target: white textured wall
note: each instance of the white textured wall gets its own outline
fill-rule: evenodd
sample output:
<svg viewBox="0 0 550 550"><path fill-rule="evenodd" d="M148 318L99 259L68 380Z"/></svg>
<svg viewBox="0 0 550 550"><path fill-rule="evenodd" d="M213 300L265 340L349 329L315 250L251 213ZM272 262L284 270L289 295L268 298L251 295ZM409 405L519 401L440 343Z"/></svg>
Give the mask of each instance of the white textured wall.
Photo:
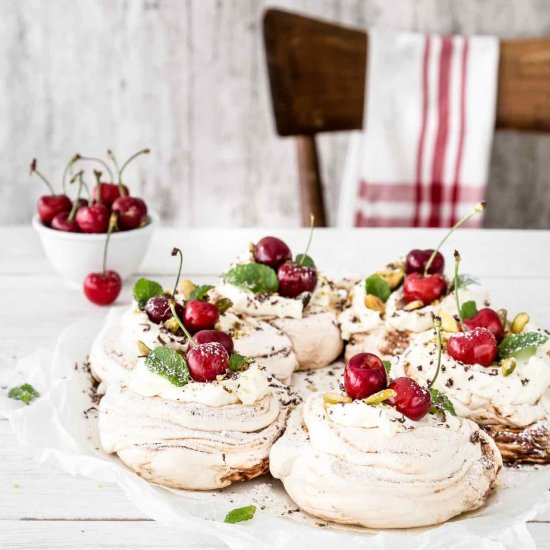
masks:
<svg viewBox="0 0 550 550"><path fill-rule="evenodd" d="M261 33L261 13L266 6L275 5L359 27L374 25L391 28L450 33L493 33L503 37L550 34L550 1L544 0L293 0L266 2L258 0L0 0L0 223L25 223L31 215L41 186L27 176L27 164L36 155L44 171L59 178L66 159L75 151L98 155L111 146L121 157L147 144L154 153L127 172L133 188L169 221L185 225L296 225L298 221L294 143L275 137L271 118ZM496 137L489 197L493 206L488 215L489 225L528 226L550 226L550 137L503 134ZM332 135L321 138L323 168L330 206L336 204L347 136Z"/></svg>

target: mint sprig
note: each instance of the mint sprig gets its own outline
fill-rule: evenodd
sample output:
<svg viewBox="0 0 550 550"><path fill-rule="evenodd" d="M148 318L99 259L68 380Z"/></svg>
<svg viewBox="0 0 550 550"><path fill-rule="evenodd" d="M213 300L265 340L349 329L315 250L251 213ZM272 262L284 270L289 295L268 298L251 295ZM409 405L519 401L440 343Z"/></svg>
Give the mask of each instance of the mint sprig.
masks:
<svg viewBox="0 0 550 550"><path fill-rule="evenodd" d="M19 400L28 405L36 398L40 396L39 392L34 389L32 385L25 383L20 386L14 387L10 389L8 393L8 397L15 400Z"/></svg>
<svg viewBox="0 0 550 550"><path fill-rule="evenodd" d="M480 284L478 280L466 274L462 274L458 276L458 288L466 288L472 285L478 285Z"/></svg>
<svg viewBox="0 0 550 550"><path fill-rule="evenodd" d="M382 362L387 375L389 375L391 370L391 362L386 360L383 360Z"/></svg>
<svg viewBox="0 0 550 550"><path fill-rule="evenodd" d="M471 300L471 301L464 302L461 307L461 315L462 319L467 319L475 316L478 312L477 306L475 301Z"/></svg>
<svg viewBox="0 0 550 550"><path fill-rule="evenodd" d="M227 513L224 522L232 524L240 522L247 521L253 518L256 511L256 506L252 505L234 509Z"/></svg>
<svg viewBox="0 0 550 550"><path fill-rule="evenodd" d="M309 255L300 253L302 254L297 254L295 258L295 263L299 264L299 265L312 268L316 268L316 266L313 260Z"/></svg>
<svg viewBox="0 0 550 550"><path fill-rule="evenodd" d="M499 346L499 355L502 360L509 357L514 357L521 353L527 355L535 353L537 348L548 341L548 336L545 335L539 332L524 332L526 333L513 334L508 336L503 339Z"/></svg>
<svg viewBox="0 0 550 550"><path fill-rule="evenodd" d="M140 308L144 307L149 299L164 294L164 289L158 282L154 281L144 278L139 278L135 283L133 289L133 296L137 303Z"/></svg>
<svg viewBox="0 0 550 550"><path fill-rule="evenodd" d="M433 387L429 387L428 390L429 390L432 402L432 406L429 412L435 414L442 412L447 412L456 417L456 412L454 406L449 398L445 394Z"/></svg>
<svg viewBox="0 0 550 550"><path fill-rule="evenodd" d="M178 387L183 387L189 382L189 371L186 361L182 355L172 348L164 346L153 349L149 355L145 359L145 363L148 370L165 378L171 383Z"/></svg>
<svg viewBox="0 0 550 550"><path fill-rule="evenodd" d="M195 287L191 292L188 299L194 299L203 300L206 296L209 291L215 287L212 285L202 285Z"/></svg>
<svg viewBox="0 0 550 550"><path fill-rule="evenodd" d="M386 282L383 278L376 274L374 274L365 279L365 288L366 294L370 294L378 297L381 301L385 303L391 294L391 289L387 281Z"/></svg>
<svg viewBox="0 0 550 550"><path fill-rule="evenodd" d="M229 369L233 372L239 371L248 366L250 362L249 358L243 356L236 352L232 352L229 359Z"/></svg>
<svg viewBox="0 0 550 550"><path fill-rule="evenodd" d="M279 284L276 272L268 266L256 263L250 263L246 264L239 264L225 273L224 280L229 283L252 292L257 293L266 292L273 293L278 290Z"/></svg>

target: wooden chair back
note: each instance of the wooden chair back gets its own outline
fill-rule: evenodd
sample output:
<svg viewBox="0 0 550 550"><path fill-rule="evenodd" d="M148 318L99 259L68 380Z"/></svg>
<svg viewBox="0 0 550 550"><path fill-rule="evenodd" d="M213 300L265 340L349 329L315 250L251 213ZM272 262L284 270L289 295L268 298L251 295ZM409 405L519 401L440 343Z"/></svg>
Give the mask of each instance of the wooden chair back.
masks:
<svg viewBox="0 0 550 550"><path fill-rule="evenodd" d="M318 150L315 139L316 133L360 129L363 125L364 100L368 38L365 32L336 25L275 9L267 9L264 15L263 30L273 110L277 132L281 136L294 136L297 144L298 166L302 223L308 226L310 213L314 213L318 227L327 225ZM550 37L501 41L496 124L496 128L550 132Z"/></svg>

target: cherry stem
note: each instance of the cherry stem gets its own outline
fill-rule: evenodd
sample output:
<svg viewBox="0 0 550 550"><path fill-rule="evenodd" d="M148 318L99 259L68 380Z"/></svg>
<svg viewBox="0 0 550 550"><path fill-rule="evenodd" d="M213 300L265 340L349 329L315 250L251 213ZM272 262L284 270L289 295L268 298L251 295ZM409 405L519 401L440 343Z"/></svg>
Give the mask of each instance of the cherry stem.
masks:
<svg viewBox="0 0 550 550"><path fill-rule="evenodd" d="M169 306L173 316L176 320L179 326L182 330L192 346L196 346L196 343L189 332L178 317L175 307L175 300L170 298L169 302Z"/></svg>
<svg viewBox="0 0 550 550"><path fill-rule="evenodd" d="M99 205L100 204L102 203L101 190L101 180L102 172L98 171L99 170L94 170L94 174L96 178L96 201Z"/></svg>
<svg viewBox="0 0 550 550"><path fill-rule="evenodd" d="M172 295L175 297L177 290L179 281L181 274L183 260L183 256L181 250L178 248L174 247L172 250L171 255L175 256L179 254L180 260L178 273Z"/></svg>
<svg viewBox="0 0 550 550"><path fill-rule="evenodd" d="M63 193L66 194L66 183L67 177L71 171L73 166L79 159L79 155L75 154L69 161L66 166L63 173L62 180L62 185Z"/></svg>
<svg viewBox="0 0 550 550"><path fill-rule="evenodd" d="M46 184L52 196L55 196L55 193L51 184L48 180L37 168L37 163L36 159L33 159L30 166L30 175L35 174Z"/></svg>
<svg viewBox="0 0 550 550"><path fill-rule="evenodd" d="M104 250L103 259L103 276L105 276L107 270L106 268L107 254L110 237L113 230L116 226L117 222L117 217L114 213L110 215L108 230L107 232Z"/></svg>
<svg viewBox="0 0 550 550"><path fill-rule="evenodd" d="M119 185L122 185L122 175L126 167L136 158L141 155L148 154L150 153L150 149L148 147L137 152L132 155L123 163L121 167L118 171L118 181Z"/></svg>
<svg viewBox="0 0 550 550"><path fill-rule="evenodd" d="M461 309L459 298L459 279L458 274L459 270L459 266L461 259L459 252L455 250L454 255L455 259L454 280L454 291L457 310L461 329L464 330L464 322Z"/></svg>
<svg viewBox="0 0 550 550"><path fill-rule="evenodd" d="M114 180L113 174L110 168L106 162L99 158L82 156L78 154L75 155L76 160L89 161L98 163L102 165L105 169L109 176L111 182L115 181Z"/></svg>
<svg viewBox="0 0 550 550"><path fill-rule="evenodd" d="M79 183L77 194L76 198L73 203L72 208L68 217L68 221L72 221L75 216L79 206L78 202L80 198L82 188L84 183L83 178L83 171L79 171L71 180L70 183L72 183L78 179Z"/></svg>
<svg viewBox="0 0 550 550"><path fill-rule="evenodd" d="M314 225L315 218L313 214L310 213L310 229L309 236L307 244L305 251L302 255L300 260L299 265L303 265L304 262L310 247L312 240Z"/></svg>
<svg viewBox="0 0 550 550"><path fill-rule="evenodd" d="M436 255L439 251L441 247L446 241L453 232L469 220L478 213L481 213L485 208L486 204L484 201L477 204L472 211L465 216L460 220L451 228L440 242L437 247L432 253L425 267L424 272L425 277L428 273L428 271L432 264Z"/></svg>
<svg viewBox="0 0 550 550"><path fill-rule="evenodd" d="M431 388L434 384L439 374L441 366L442 349L441 330L441 318L434 315L434 327L436 332L437 346L438 350L437 365L436 371L434 376L428 384L428 388Z"/></svg>
<svg viewBox="0 0 550 550"><path fill-rule="evenodd" d="M122 185L120 181L120 169L118 163L114 154L109 148L107 151L107 155L110 159L115 167L115 168L117 172L117 180L119 188L119 192L120 196L125 196L126 194Z"/></svg>

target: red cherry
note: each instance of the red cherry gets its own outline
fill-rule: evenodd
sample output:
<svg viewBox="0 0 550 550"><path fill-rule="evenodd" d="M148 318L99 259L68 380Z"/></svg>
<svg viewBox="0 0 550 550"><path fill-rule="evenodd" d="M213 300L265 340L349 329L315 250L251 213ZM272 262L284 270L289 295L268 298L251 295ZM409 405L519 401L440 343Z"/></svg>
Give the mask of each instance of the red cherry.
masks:
<svg viewBox="0 0 550 550"><path fill-rule="evenodd" d="M79 232L80 230L75 218L71 220L69 219L71 212L65 211L56 215L53 219L51 223L51 228L61 231L70 232Z"/></svg>
<svg viewBox="0 0 550 550"><path fill-rule="evenodd" d="M494 335L497 342L501 341L504 335L504 327L500 318L497 312L490 308L482 308L475 316L465 319L464 320L464 324L467 329L471 330L477 327L483 327L489 329Z"/></svg>
<svg viewBox="0 0 550 550"><path fill-rule="evenodd" d="M76 216L76 220L81 231L85 233L106 233L109 225L109 218L110 214L108 208L103 204L96 203L89 206L83 207L78 210Z"/></svg>
<svg viewBox="0 0 550 550"><path fill-rule="evenodd" d="M198 299L192 299L187 302L184 308L183 321L186 328L192 332L203 330L212 329L215 325L219 318L219 311L215 305Z"/></svg>
<svg viewBox="0 0 550 550"><path fill-rule="evenodd" d="M172 316L168 298L164 296L156 296L149 299L145 305L144 310L150 321L156 324L161 324L169 320ZM181 321L183 318L183 306L176 302L175 307L176 312Z"/></svg>
<svg viewBox="0 0 550 550"><path fill-rule="evenodd" d="M121 278L117 272L109 270L103 273L92 273L86 276L83 287L86 297L92 302L97 305L108 305L114 302L118 296L121 290L122 284Z"/></svg>
<svg viewBox="0 0 550 550"><path fill-rule="evenodd" d="M344 384L347 394L353 399L363 399L385 388L387 384L387 377L385 368L380 358L373 354L369 353L359 353L350 358L346 365L344 372Z"/></svg>
<svg viewBox="0 0 550 550"><path fill-rule="evenodd" d="M103 183L103 182L99 184L101 189L100 194L100 202L104 204L109 207L113 204L116 199L121 196L120 192L120 188L118 184L114 183ZM92 192L92 201L97 203L98 195L97 190L97 186L95 186ZM130 193L127 187L123 185L123 187L126 196Z"/></svg>
<svg viewBox="0 0 550 550"><path fill-rule="evenodd" d="M419 420L427 414L432 405L431 397L429 391L410 378L406 377L400 377L391 382L388 388L393 390L398 394L394 397L386 400L387 404L394 406L396 410L408 418L415 421Z"/></svg>
<svg viewBox="0 0 550 550"><path fill-rule="evenodd" d="M449 339L447 346L447 351L450 356L458 361L467 364L479 364L485 367L489 367L493 363L497 356L498 350L497 341L492 331L484 327L477 327L470 331L453 334Z"/></svg>
<svg viewBox="0 0 550 550"><path fill-rule="evenodd" d="M117 214L117 221L119 229L124 230L131 230L139 227L145 219L147 214L147 207L144 201L139 198L127 196L120 196L112 203L112 212Z"/></svg>
<svg viewBox="0 0 550 550"><path fill-rule="evenodd" d="M424 273L426 265L433 252L433 249L428 249L422 250L418 249L414 249L407 254L405 264L405 270L407 274L415 272L418 273ZM444 270L444 257L439 251L435 255L428 271L429 274L433 274L438 273L442 274Z"/></svg>
<svg viewBox="0 0 550 550"><path fill-rule="evenodd" d="M284 262L292 258L291 252L288 246L281 240L275 237L267 236L258 241L254 248L254 257L256 262L267 265L275 269Z"/></svg>
<svg viewBox="0 0 550 550"><path fill-rule="evenodd" d="M37 211L42 222L46 225L50 225L54 217L61 212L70 211L72 207L72 203L67 195L46 195L39 198L37 202Z"/></svg>
<svg viewBox="0 0 550 550"><path fill-rule="evenodd" d="M187 353L187 361L190 374L195 381L202 382L209 382L215 380L218 375L223 375L227 370L229 366L229 356L224 346L218 342L209 342L193 346Z"/></svg>
<svg viewBox="0 0 550 550"><path fill-rule="evenodd" d="M438 273L426 276L420 273L415 272L406 276L403 287L405 299L408 303L418 300L422 301L426 305L430 304L445 294L447 286L445 280L442 275Z"/></svg>
<svg viewBox="0 0 550 550"><path fill-rule="evenodd" d="M210 342L217 342L223 345L229 355L234 351L234 345L233 340L230 335L222 331L216 330L203 330L196 333L193 338L197 344L202 344Z"/></svg>
<svg viewBox="0 0 550 550"><path fill-rule="evenodd" d="M287 261L278 268L277 274L279 281L279 287L278 291L280 295L285 297L294 298L305 292L313 292L317 283L317 273L315 269L310 267L304 266L291 261Z"/></svg>

